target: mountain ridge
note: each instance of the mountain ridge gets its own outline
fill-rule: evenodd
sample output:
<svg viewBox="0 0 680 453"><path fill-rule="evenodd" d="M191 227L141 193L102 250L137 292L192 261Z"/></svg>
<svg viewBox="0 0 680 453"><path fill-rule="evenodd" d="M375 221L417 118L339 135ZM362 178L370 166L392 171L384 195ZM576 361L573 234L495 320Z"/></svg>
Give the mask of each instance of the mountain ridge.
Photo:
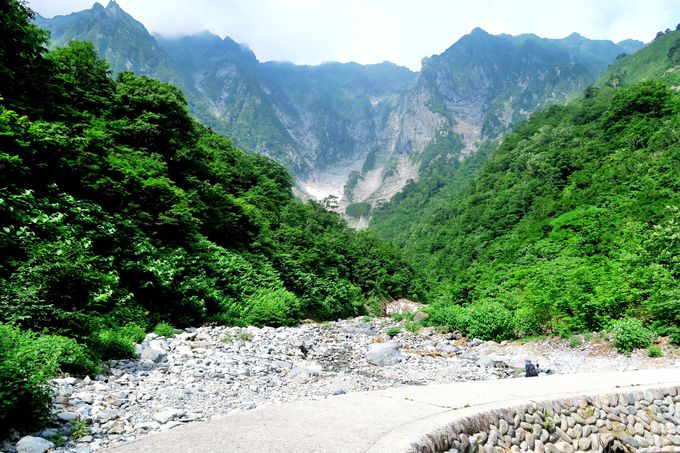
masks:
<svg viewBox="0 0 680 453"><path fill-rule="evenodd" d="M252 50L228 37L222 38L209 32L178 38L154 37L115 3L51 19L38 18L37 23L51 31L54 45L74 39L94 40L98 52L112 63L114 71L128 70L151 75L181 87L187 95L191 111L199 120L229 137L242 149L272 157L294 173L299 196L322 199L328 195L337 197L340 211L359 201L374 207L385 203L411 180L417 180L428 166L449 164L475 152L483 141L496 138L533 111L577 96L596 78L593 72L613 61L616 44L608 42L606 53L595 44L587 52L575 47L567 52L563 40L509 38L476 28L441 53L423 59L422 70L416 73L392 63L369 65L330 62L314 66L275 62L260 62ZM108 40L96 34L106 26L115 29L113 35L130 39ZM137 39L143 46L129 45ZM130 48L142 48L136 54ZM583 37L578 42L591 42Z"/></svg>

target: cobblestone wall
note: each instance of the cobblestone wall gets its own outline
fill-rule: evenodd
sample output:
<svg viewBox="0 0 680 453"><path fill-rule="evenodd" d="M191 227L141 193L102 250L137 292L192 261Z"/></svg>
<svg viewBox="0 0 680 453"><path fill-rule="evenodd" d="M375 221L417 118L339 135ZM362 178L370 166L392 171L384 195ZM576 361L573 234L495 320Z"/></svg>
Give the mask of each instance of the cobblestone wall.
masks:
<svg viewBox="0 0 680 453"><path fill-rule="evenodd" d="M424 453L437 452L508 452L561 453L581 451L680 452L680 386L657 389L604 394L530 403L525 405L484 412L458 419L428 435L412 446L411 451Z"/></svg>

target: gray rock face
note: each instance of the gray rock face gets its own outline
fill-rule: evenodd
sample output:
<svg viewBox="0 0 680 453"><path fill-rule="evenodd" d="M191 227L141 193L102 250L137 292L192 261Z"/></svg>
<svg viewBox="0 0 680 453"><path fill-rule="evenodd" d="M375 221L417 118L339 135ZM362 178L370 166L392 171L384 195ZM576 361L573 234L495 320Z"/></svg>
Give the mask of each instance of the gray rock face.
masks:
<svg viewBox="0 0 680 453"><path fill-rule="evenodd" d="M43 453L50 449L55 447L55 444L45 439L40 437L27 436L20 439L16 446L17 453Z"/></svg>
<svg viewBox="0 0 680 453"><path fill-rule="evenodd" d="M402 360L401 354L395 344L391 343L377 343L369 346L366 358L369 363L376 366L386 366L398 363Z"/></svg>
<svg viewBox="0 0 680 453"><path fill-rule="evenodd" d="M496 138L517 120L524 118L537 108L556 103L578 93L621 53L630 53L630 43L625 46L603 41L550 40L537 38L528 46L524 37L494 36L478 29L465 36L441 54L424 59L421 71L417 73L388 62L371 65L329 63L318 66L299 66L277 62L259 62L253 52L229 38L206 34L185 37L180 40L155 38L117 6L115 14L101 14L92 9L57 20L39 18L40 26L52 30L53 44L63 45L74 39L91 39L115 71L130 70L181 83L193 111L214 129L228 135L238 147L272 157L290 169L299 182L299 189L320 199L332 192L345 198L343 208L350 202L388 200L411 179L418 179L419 165L411 165L437 140L463 141L463 147L448 146L452 161L476 151L477 143L487 138ZM349 180L357 183L347 191L342 189ZM358 179L349 177L353 170L361 175ZM522 87L523 95L518 97L517 88Z"/></svg>

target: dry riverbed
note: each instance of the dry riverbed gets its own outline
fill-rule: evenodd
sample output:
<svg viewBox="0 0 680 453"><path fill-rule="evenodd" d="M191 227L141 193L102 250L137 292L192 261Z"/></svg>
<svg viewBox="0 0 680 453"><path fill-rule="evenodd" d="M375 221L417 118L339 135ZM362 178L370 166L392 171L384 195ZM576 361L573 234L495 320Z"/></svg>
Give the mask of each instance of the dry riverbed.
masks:
<svg viewBox="0 0 680 453"><path fill-rule="evenodd" d="M173 339L149 334L139 349L141 360L111 361L107 374L83 379L67 377L54 380L56 393L53 425L21 442L38 445L44 439L55 444L54 451L88 452L130 441L153 432L166 430L190 422L292 401L322 399L349 392L374 390L406 385L423 385L460 381L514 378L521 375L525 358L530 358L543 369L562 374L597 371L680 366L680 352L662 342L663 358L649 358L646 351L638 351L629 356L617 354L606 336L594 336L571 341L555 339L500 343L466 339L425 327L414 333L404 328L391 338L399 323L390 318L357 318L329 323L306 323L296 327L278 328L253 328L202 327L179 332ZM0 445L2 451L16 451L17 436Z"/></svg>

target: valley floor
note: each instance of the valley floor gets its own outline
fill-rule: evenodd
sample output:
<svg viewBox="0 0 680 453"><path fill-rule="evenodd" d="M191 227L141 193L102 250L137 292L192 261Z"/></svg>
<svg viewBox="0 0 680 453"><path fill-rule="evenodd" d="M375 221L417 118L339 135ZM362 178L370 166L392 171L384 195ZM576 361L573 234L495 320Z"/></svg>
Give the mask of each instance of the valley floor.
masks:
<svg viewBox="0 0 680 453"><path fill-rule="evenodd" d="M605 336L595 336L578 344L557 338L520 342L499 343L465 339L423 328L416 334L403 328L390 340L387 332L399 324L391 318L374 319L356 318L330 323L308 323L288 328L253 328L203 327L184 331L169 339L149 334L140 348L143 360L112 361L107 374L82 380L68 377L56 379L55 426L34 435L62 443L56 450L83 453L127 442L153 432L166 430L195 420L206 420L227 414L298 400L318 400L349 392L383 389L401 386L510 378L523 375L524 360L529 357L542 368L560 374L615 370L619 371L680 366L680 350L662 344L663 358L649 358L646 351L638 351L627 357L616 353ZM374 343L391 342L396 346L401 360L397 364L381 366L369 363L366 355ZM14 442L0 443L0 450L14 451ZM60 441L60 436L75 429L73 435Z"/></svg>

